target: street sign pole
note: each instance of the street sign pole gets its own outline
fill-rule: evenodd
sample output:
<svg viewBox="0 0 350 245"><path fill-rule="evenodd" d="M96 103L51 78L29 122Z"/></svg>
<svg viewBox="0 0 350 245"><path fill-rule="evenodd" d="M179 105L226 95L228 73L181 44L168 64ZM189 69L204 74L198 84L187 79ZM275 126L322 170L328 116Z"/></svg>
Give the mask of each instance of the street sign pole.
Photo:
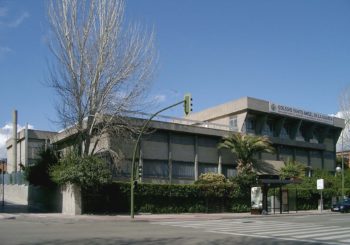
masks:
<svg viewBox="0 0 350 245"><path fill-rule="evenodd" d="M320 190L320 210L322 213L323 209L323 196L322 191L324 188L324 179L317 179L317 190Z"/></svg>
<svg viewBox="0 0 350 245"><path fill-rule="evenodd" d="M131 193L130 200L130 213L132 220L134 217L134 190L135 184L134 186L135 176L134 178L135 172L135 162L137 151L139 144L141 138L144 131L152 119L160 113L171 108L172 108L185 102L185 100L183 100L179 102L165 108L153 114L144 124L139 134L136 142L134 147L131 168L130 189L131 187L130 195Z"/></svg>

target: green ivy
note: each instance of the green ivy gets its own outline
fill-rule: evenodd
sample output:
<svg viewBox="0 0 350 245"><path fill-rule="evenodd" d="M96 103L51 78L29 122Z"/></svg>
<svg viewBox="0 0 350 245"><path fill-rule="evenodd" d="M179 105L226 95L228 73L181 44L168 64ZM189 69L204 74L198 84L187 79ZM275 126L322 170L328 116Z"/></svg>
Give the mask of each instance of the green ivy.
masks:
<svg viewBox="0 0 350 245"><path fill-rule="evenodd" d="M68 183L73 184L79 185L84 188L93 187L98 187L110 183L112 178L111 170L105 162L99 158L95 156L84 156L82 157L73 152L67 155L62 159L58 163L50 168L50 175L53 181L58 184L63 185Z"/></svg>

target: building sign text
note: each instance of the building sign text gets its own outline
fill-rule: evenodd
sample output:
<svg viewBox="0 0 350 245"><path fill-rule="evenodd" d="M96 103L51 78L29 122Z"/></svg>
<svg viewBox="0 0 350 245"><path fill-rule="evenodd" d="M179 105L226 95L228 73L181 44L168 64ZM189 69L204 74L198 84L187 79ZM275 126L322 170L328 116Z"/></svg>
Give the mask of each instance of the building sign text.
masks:
<svg viewBox="0 0 350 245"><path fill-rule="evenodd" d="M334 124L334 120L332 116L327 115L319 113L312 112L287 106L280 105L275 103L269 102L269 111L275 113L286 115L303 119L305 119L319 122L333 125Z"/></svg>

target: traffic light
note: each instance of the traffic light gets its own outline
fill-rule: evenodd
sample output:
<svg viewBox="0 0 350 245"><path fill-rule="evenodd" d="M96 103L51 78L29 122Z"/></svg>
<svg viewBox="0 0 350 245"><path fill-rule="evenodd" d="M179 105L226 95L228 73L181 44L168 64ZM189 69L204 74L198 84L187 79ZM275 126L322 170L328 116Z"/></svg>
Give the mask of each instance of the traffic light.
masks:
<svg viewBox="0 0 350 245"><path fill-rule="evenodd" d="M138 185L138 181L136 180L134 180L133 184L133 188L136 189Z"/></svg>
<svg viewBox="0 0 350 245"><path fill-rule="evenodd" d="M191 111L192 113L192 99L191 94L186 94L184 97L184 109L185 115L188 115Z"/></svg>
<svg viewBox="0 0 350 245"><path fill-rule="evenodd" d="M142 170L143 172L143 168L142 164L139 164L138 174L139 178L142 178L142 173L143 175Z"/></svg>

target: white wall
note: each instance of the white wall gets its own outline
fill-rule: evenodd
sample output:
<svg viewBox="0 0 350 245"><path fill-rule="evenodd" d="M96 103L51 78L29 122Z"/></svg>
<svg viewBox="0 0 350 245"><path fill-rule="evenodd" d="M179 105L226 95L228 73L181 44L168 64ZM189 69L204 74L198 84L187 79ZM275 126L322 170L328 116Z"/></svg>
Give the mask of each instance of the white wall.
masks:
<svg viewBox="0 0 350 245"><path fill-rule="evenodd" d="M63 187L62 188L62 212L63 214L76 215L82 214L81 190L79 186L73 185L67 185Z"/></svg>
<svg viewBox="0 0 350 245"><path fill-rule="evenodd" d="M12 204L23 205L27 205L28 203L28 186L24 185L5 185L4 188L4 201ZM2 184L1 186L1 191L2 189Z"/></svg>

